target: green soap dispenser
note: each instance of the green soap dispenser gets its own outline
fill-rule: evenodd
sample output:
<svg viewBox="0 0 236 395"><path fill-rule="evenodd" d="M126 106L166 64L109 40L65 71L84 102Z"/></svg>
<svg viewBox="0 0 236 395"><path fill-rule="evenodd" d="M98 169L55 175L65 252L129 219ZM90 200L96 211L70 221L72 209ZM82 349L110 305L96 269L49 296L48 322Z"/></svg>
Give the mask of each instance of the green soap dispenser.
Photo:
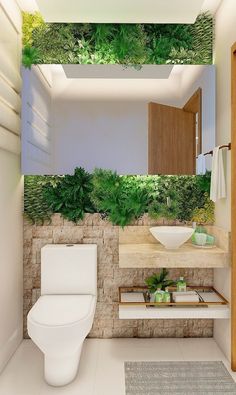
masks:
<svg viewBox="0 0 236 395"><path fill-rule="evenodd" d="M163 301L163 290L162 292L160 288L158 288L156 292L154 294L154 301L157 303L159 303Z"/></svg>
<svg viewBox="0 0 236 395"><path fill-rule="evenodd" d="M165 288L165 293L163 295L163 302L168 303L172 302L171 301L171 297L168 287Z"/></svg>
<svg viewBox="0 0 236 395"><path fill-rule="evenodd" d="M184 281L184 277L180 277L180 278L177 283L177 292L186 292L187 288L187 285L185 279Z"/></svg>

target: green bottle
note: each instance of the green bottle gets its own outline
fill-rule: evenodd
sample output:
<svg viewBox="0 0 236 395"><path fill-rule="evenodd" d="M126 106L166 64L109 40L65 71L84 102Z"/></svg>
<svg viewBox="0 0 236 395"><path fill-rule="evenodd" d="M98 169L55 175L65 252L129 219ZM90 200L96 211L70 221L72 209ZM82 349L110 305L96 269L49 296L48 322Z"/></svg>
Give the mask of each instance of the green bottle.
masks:
<svg viewBox="0 0 236 395"><path fill-rule="evenodd" d="M207 233L207 230L203 227L205 226L199 225L195 227L197 228L194 230L198 233Z"/></svg>
<svg viewBox="0 0 236 395"><path fill-rule="evenodd" d="M180 277L180 278L177 283L177 292L186 292L187 288L186 282L184 281L184 277Z"/></svg>
<svg viewBox="0 0 236 395"><path fill-rule="evenodd" d="M172 302L171 301L171 297L168 287L165 288L165 293L163 295L163 302L168 303Z"/></svg>
<svg viewBox="0 0 236 395"><path fill-rule="evenodd" d="M159 303L163 301L163 291L160 290L162 289L157 289L157 290L154 294L154 301L157 303Z"/></svg>

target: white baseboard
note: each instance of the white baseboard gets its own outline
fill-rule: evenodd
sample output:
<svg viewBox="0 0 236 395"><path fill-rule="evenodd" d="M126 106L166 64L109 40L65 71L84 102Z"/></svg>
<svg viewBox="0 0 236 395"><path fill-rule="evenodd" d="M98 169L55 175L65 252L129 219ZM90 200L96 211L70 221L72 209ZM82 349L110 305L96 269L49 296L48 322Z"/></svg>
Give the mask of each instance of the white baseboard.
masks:
<svg viewBox="0 0 236 395"><path fill-rule="evenodd" d="M23 337L23 327L22 323L21 323L18 328L14 331L7 341L0 350L0 373L5 367L8 362L22 341Z"/></svg>

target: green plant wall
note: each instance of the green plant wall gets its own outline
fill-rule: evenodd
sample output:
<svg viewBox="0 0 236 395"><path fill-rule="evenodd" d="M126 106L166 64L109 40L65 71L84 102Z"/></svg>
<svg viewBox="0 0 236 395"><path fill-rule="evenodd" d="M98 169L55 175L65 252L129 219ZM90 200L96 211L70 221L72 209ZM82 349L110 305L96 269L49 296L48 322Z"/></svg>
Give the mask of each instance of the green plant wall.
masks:
<svg viewBox="0 0 236 395"><path fill-rule="evenodd" d="M23 13L23 63L27 68L36 63L55 64L116 64L131 65L154 64L211 64L212 60L214 29L214 22L212 16L208 13L200 14L194 25L186 24L65 24L45 23L39 13L31 14Z"/></svg>
<svg viewBox="0 0 236 395"><path fill-rule="evenodd" d="M81 168L76 168L74 175L58 176L25 176L24 203L24 213L34 223L43 223L50 220L53 213L60 213L65 218L76 223L83 218L85 213L91 213L98 212L112 223L123 227L131 223L135 219L140 218L144 213L148 213L153 218L164 217L168 219L178 219L182 221L195 220L202 223L214 221L214 204L209 200L210 174L203 176L119 176L114 171L97 169L91 175Z"/></svg>

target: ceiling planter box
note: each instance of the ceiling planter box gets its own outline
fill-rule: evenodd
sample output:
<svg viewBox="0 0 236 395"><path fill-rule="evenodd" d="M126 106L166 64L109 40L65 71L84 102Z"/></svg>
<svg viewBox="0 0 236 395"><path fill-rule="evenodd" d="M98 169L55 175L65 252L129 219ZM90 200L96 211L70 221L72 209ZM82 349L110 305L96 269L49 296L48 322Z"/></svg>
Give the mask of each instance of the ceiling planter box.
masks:
<svg viewBox="0 0 236 395"><path fill-rule="evenodd" d="M64 70L66 77L70 79L84 78L88 78L121 79L168 79L174 66L172 65L144 65L140 68L130 67L126 67L121 65L115 64L107 65L103 64L99 65L88 65L68 64L62 66Z"/></svg>
<svg viewBox="0 0 236 395"><path fill-rule="evenodd" d="M214 21L210 12L196 12L197 19L193 18L193 23L180 24L177 17L175 25L168 22L173 22L173 18L163 18L163 23L158 23L160 18L152 18L151 22L155 19L155 23L147 23L151 20L142 18L143 23L137 23L137 17L133 18L133 23L122 23L124 19L109 17L110 23L98 23L102 19L87 17L89 23L85 23L81 13L69 5L73 2L67 1L67 12L72 14L73 18L55 16L60 12L60 4L64 4L63 0L58 0L59 5L52 0L48 1L38 0L43 6L41 10L43 17L39 14L32 15L25 13L23 23L23 41L24 45L22 62L25 66L30 68L32 64L57 64L104 65L108 64L117 65L137 65L137 69L144 65L202 64L212 64L214 28ZM51 18L46 11L48 7L53 13ZM183 0L172 0L174 4L183 2ZM183 11L184 16L181 20L187 22ZM77 0L79 4L83 0ZM62 22L72 22L66 24ZM121 23L113 23L116 21Z"/></svg>
<svg viewBox="0 0 236 395"><path fill-rule="evenodd" d="M38 7L46 22L87 23L184 23L189 24L194 23L201 10L204 0L196 0L192 1L186 0L112 0L101 0L97 1L87 0L37 0Z"/></svg>

